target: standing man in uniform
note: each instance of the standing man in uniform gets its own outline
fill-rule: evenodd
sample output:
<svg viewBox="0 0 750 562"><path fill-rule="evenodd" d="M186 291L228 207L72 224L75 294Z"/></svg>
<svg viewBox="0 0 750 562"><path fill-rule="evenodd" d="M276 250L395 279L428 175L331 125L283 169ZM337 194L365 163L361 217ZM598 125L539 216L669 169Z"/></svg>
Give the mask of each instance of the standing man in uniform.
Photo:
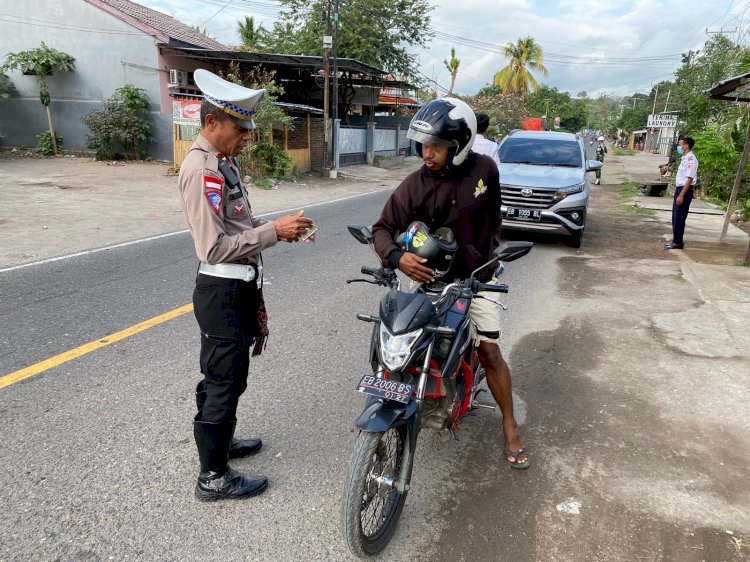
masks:
<svg viewBox="0 0 750 562"><path fill-rule="evenodd" d="M203 69L194 72L195 81L206 97L201 106L201 131L181 166L178 183L182 209L200 261L193 297L194 311L201 333L200 367L204 377L196 387L197 414L194 419L194 434L201 466L195 490L196 497L203 501L246 498L263 493L268 483L265 477L250 477L228 467L228 460L256 453L262 446L260 439L239 440L234 438L238 401L247 386L250 350L254 344L253 355L261 353L268 333L262 290L262 267L261 251L274 245L280 240L294 243L313 221L303 216L303 211L271 221L253 216L246 188L239 179L240 173L235 158L251 139L251 132L255 126L252 118L266 90L253 90L228 82Z"/></svg>
<svg viewBox="0 0 750 562"><path fill-rule="evenodd" d="M393 238L415 221L424 222L432 233L441 227L451 228L459 245L450 273L454 278L469 278L473 270L488 262L499 244L501 224L501 197L498 168L490 158L471 152L477 129L475 114L464 101L452 98L429 101L411 120L407 137L417 143L417 151L424 161L424 166L411 174L399 185L386 203L379 220L373 225L374 246L384 266L400 270L416 283L431 283L436 273L424 265L427 260L412 253L402 251ZM510 370L500 351L500 315L497 305L485 299L477 299L472 302L470 314L480 361L486 372L488 387L503 413L504 455L512 468L525 469L530 465L529 455L523 445L514 416ZM481 282L492 282L492 270L486 268L476 275Z"/></svg>
<svg viewBox="0 0 750 562"><path fill-rule="evenodd" d="M598 144L596 148L596 160L603 163L605 158L605 154L607 153L607 149L605 144L605 140L604 136L598 136ZM601 168L595 171L596 178L595 180L595 184L598 185L600 184L601 172Z"/></svg>
<svg viewBox="0 0 750 562"><path fill-rule="evenodd" d="M483 154L490 157L499 168L499 148L498 144L486 138L485 135L489 127L490 119L488 115L480 113L476 114L477 128L477 133L476 138L472 147L472 151L478 154Z"/></svg>
<svg viewBox="0 0 750 562"><path fill-rule="evenodd" d="M672 212L672 222L673 236L672 241L663 247L668 250L685 248L683 238L686 220L689 212L689 208L693 198L693 188L697 181L698 160L693 153L694 139L690 137L684 137L678 141L677 152L682 158L676 174L675 191Z"/></svg>

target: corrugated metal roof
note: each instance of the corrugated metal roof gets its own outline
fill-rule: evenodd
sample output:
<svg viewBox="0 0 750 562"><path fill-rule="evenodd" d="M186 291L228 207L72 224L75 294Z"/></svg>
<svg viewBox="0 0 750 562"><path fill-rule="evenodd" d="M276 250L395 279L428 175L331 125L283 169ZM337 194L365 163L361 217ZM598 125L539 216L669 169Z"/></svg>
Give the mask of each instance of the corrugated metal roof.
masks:
<svg viewBox="0 0 750 562"><path fill-rule="evenodd" d="M86 0L95 5L104 4L115 10L140 22L176 41L208 49L218 49L225 50L229 48L218 41L175 19L170 16L128 0ZM117 12L110 12L117 17Z"/></svg>

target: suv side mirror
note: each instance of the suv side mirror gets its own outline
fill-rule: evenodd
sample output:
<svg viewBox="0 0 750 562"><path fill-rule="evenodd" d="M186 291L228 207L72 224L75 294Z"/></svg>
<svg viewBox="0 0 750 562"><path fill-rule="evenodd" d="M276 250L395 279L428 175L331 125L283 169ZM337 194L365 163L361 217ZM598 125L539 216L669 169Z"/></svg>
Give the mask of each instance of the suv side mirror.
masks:
<svg viewBox="0 0 750 562"><path fill-rule="evenodd" d="M603 163L599 161L595 160L588 160L587 163L587 169L586 167L587 172L599 170L603 167Z"/></svg>

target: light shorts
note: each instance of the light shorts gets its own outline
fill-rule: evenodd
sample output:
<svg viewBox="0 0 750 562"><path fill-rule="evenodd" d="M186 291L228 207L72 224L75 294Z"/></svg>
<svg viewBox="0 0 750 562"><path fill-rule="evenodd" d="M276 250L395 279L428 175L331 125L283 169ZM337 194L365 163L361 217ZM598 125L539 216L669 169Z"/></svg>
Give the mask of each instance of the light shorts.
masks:
<svg viewBox="0 0 750 562"><path fill-rule="evenodd" d="M478 346L480 341L499 344L500 335L501 331L500 326L500 315L501 307L493 302L484 298L475 298L472 301L469 313L471 321L471 334L476 346ZM484 291L477 293L494 301L498 302L499 293ZM494 278L488 283L495 284L499 283L498 278Z"/></svg>

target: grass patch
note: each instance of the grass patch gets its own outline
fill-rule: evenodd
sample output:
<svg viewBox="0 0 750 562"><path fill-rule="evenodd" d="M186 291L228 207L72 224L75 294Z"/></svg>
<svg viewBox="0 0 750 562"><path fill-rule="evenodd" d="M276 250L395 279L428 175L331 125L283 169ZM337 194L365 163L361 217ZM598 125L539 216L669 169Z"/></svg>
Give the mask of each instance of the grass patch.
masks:
<svg viewBox="0 0 750 562"><path fill-rule="evenodd" d="M638 185L633 182L629 181L621 184L620 188L620 192L624 197L629 198L633 198L637 196L642 194L641 189Z"/></svg>
<svg viewBox="0 0 750 562"><path fill-rule="evenodd" d="M644 216L653 216L657 214L657 210L646 208L633 206L628 204L624 204L620 206L625 210L631 213Z"/></svg>
<svg viewBox="0 0 750 562"><path fill-rule="evenodd" d="M265 190L272 190L274 187L274 182L271 177L265 176L258 176L252 178L252 185L257 188Z"/></svg>
<svg viewBox="0 0 750 562"><path fill-rule="evenodd" d="M616 147L615 146L612 150L614 155L617 156L627 156L625 155L631 156L636 154L636 151L627 149L623 149Z"/></svg>

